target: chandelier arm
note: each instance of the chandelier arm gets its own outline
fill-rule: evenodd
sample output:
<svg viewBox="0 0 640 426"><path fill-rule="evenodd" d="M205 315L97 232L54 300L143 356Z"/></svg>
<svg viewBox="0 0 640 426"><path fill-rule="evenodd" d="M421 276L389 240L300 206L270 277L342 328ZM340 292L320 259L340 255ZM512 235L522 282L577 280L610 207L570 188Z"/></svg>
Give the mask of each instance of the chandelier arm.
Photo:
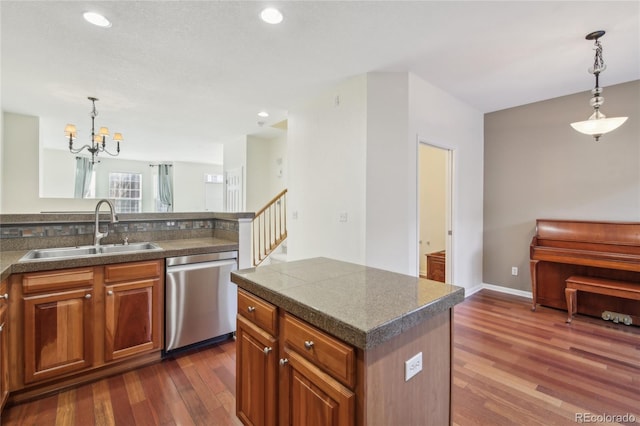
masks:
<svg viewBox="0 0 640 426"><path fill-rule="evenodd" d="M105 148L101 148L100 151L112 156L118 156L119 154L119 149L116 153L112 153L110 152Z"/></svg>
<svg viewBox="0 0 640 426"><path fill-rule="evenodd" d="M87 149L91 152L92 148L90 145L85 145L81 147L76 149L71 146L69 147L69 151L74 154L80 153L80 152L86 148Z"/></svg>

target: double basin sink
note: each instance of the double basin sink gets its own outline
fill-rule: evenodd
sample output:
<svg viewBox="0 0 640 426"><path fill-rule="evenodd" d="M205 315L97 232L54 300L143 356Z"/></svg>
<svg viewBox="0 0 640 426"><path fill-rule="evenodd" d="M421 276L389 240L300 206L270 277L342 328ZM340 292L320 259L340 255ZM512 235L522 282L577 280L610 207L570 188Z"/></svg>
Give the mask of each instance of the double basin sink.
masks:
<svg viewBox="0 0 640 426"><path fill-rule="evenodd" d="M91 257L100 255L119 254L127 254L162 250L162 248L155 244L150 242L142 242L138 243L101 245L95 246L96 245L85 246L56 248L36 249L30 251L19 260L20 262L33 261L56 260L68 258L78 258Z"/></svg>

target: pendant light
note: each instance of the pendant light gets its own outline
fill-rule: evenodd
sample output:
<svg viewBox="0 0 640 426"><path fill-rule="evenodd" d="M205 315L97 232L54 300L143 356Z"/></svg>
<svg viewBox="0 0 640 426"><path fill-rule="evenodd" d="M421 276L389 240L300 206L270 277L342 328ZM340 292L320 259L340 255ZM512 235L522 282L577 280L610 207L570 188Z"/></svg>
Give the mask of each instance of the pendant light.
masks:
<svg viewBox="0 0 640 426"><path fill-rule="evenodd" d="M618 128L626 121L628 117L618 117L608 118L601 112L600 108L604 102L604 97L602 95L603 90L599 85L599 76L606 68L602 55L602 46L599 40L606 32L601 30L587 34L586 40L594 40L595 46L595 51L594 66L587 71L595 75L595 87L591 92L593 96L590 101L590 105L594 108L594 112L587 120L578 122L571 123L571 126L577 131L588 135L592 135L597 142L601 136Z"/></svg>

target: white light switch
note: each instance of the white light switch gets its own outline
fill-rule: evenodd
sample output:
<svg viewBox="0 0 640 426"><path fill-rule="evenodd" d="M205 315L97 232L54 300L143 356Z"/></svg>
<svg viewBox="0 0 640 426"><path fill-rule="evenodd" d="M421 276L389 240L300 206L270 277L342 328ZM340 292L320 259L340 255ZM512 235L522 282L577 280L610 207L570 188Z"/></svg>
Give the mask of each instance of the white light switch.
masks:
<svg viewBox="0 0 640 426"><path fill-rule="evenodd" d="M422 352L420 352L405 362L405 380L406 382L422 370Z"/></svg>

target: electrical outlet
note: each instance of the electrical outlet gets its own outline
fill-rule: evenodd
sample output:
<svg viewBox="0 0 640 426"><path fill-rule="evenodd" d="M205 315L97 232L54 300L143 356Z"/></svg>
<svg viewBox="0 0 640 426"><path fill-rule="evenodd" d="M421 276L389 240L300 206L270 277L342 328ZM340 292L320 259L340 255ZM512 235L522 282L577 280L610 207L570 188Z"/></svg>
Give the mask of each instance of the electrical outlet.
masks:
<svg viewBox="0 0 640 426"><path fill-rule="evenodd" d="M405 362L405 380L406 382L422 370L422 352L420 352Z"/></svg>
<svg viewBox="0 0 640 426"><path fill-rule="evenodd" d="M518 267L514 267L516 266L512 267L511 272L511 273L513 276L517 276L518 274Z"/></svg>
<svg viewBox="0 0 640 426"><path fill-rule="evenodd" d="M339 221L342 222L347 222L348 220L348 213L345 211L339 213Z"/></svg>

